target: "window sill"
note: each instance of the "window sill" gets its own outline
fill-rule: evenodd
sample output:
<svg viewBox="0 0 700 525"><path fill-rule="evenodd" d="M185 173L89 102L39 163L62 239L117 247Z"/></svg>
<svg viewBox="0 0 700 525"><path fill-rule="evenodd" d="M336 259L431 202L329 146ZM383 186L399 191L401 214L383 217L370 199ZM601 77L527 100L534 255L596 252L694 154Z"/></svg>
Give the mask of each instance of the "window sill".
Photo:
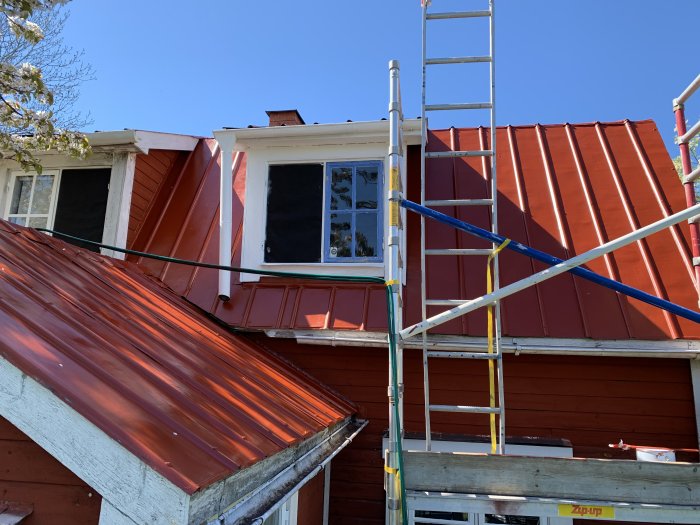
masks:
<svg viewBox="0 0 700 525"><path fill-rule="evenodd" d="M253 267L254 269L276 271L285 271L299 273L309 273L326 275L362 276L371 277L384 277L384 264L380 262L376 262L370 263L366 262L352 263L263 263ZM262 276L242 273L240 277L241 282L258 282Z"/></svg>

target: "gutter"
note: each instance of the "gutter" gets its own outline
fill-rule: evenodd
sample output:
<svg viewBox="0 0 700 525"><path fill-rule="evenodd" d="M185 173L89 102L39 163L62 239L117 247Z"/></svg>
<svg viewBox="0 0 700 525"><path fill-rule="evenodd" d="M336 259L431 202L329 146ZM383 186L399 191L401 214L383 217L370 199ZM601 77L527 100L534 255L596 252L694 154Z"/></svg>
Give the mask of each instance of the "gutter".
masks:
<svg viewBox="0 0 700 525"><path fill-rule="evenodd" d="M365 428L369 421L364 420L360 421L348 420L325 439L289 466L239 500L235 505L215 518L208 521L206 525L260 525L280 507L297 491L316 475Z"/></svg>
<svg viewBox="0 0 700 525"><path fill-rule="evenodd" d="M700 341L683 339L679 340L605 340L561 338L501 337L501 347L504 353L540 355L568 355L612 357L638 357L700 359ZM265 330L266 336L282 338L293 338L300 344L335 346L354 346L387 348L387 334L378 332L336 331L327 330L323 331ZM428 335L426 348L434 350L461 352L486 352L487 344L485 337ZM423 341L419 338L403 340L403 345L406 350L423 349Z"/></svg>

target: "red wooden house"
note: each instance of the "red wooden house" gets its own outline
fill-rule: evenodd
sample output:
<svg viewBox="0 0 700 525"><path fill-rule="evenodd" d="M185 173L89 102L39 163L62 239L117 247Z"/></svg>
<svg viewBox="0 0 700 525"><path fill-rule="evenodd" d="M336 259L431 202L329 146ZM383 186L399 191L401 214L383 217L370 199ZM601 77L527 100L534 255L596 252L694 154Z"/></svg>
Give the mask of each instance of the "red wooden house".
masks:
<svg viewBox="0 0 700 525"><path fill-rule="evenodd" d="M270 126L227 130L213 139L191 137L186 148L180 143L138 151L133 142L119 150L125 176L114 230L122 232L121 244L133 250L210 263L218 262L221 149L233 156L232 265L256 269L384 277L385 238L382 182L387 175L388 122L384 121L305 126L297 112L270 112ZM617 441L691 451L678 453L678 459L697 462L700 378L700 326L564 273L502 302L507 450L533 455L634 459L634 453L608 447ZM353 412L370 423L331 463L328 524L377 524L385 522L384 434L388 426L385 294L382 285L330 282L233 273L229 301L221 300L217 271L130 255L131 264L124 267L132 281L112 301L136 301L139 287L181 305L178 295L199 309L179 305L208 330L215 330L208 316L217 319L219 336L233 341L241 356L272 360L280 367L296 366L330 388L320 387L319 401L345 407L332 417L345 421ZM655 124L651 121L498 127L500 232L564 260L684 208L683 190ZM592 270L695 310L697 301L686 227L679 225L588 264ZM437 403L488 404L488 386L485 362L436 360L431 366L431 399ZM431 259L426 275L429 297L473 298L485 293L485 261L447 256ZM429 165L432 199L487 198L488 169L481 159L460 158L435 161ZM444 450L487 451L488 419L482 415L444 414L431 418L437 446ZM405 347L405 426L409 447L420 447L424 434L421 344L407 341ZM484 349L487 317L481 310L430 332L429 343L445 348ZM405 325L420 320L418 217L409 215L406 219ZM428 147L433 151L469 149L488 139L485 129L450 129L430 132ZM419 201L419 122L404 123L407 198ZM428 248L455 249L490 247L438 223L427 223ZM521 255L501 255L501 284L511 283L544 268ZM2 357L64 398L61 375L53 382L20 360L22 353L2 345ZM439 516L447 523L509 521L509 516L457 513ZM442 210L476 225L488 226L488 214L474 207L468 211ZM73 250L70 257L86 257L92 266L111 268L111 262ZM37 235L7 228L4 237L37 240ZM9 426L3 442L25 438ZM322 524L322 511L314 519L299 517L297 523ZM176 366L167 352L159 358L169 370ZM0 499L32 504L24 498L0 494ZM223 449L232 437L215 433ZM61 242L46 241L53 251L63 250ZM154 291L154 278L168 289ZM89 420L88 408L73 407ZM126 376L129 389L141 389ZM355 404L353 409L330 390ZM72 477L72 487L86 482ZM198 374L195 363L186 373ZM126 412L124 425L135 416ZM292 363L283 365L275 353ZM271 400L272 411L283 410ZM284 126L273 125L284 116Z"/></svg>

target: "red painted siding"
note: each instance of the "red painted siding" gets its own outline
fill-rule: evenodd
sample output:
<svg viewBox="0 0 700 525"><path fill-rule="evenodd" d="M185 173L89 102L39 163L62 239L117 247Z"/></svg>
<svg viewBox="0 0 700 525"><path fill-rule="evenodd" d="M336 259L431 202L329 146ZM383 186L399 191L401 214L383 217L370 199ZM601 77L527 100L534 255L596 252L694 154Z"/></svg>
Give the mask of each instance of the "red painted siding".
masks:
<svg viewBox="0 0 700 525"><path fill-rule="evenodd" d="M313 478L299 491L298 502L298 514L297 521L299 525L323 525L323 505L324 483L324 472L322 471Z"/></svg>
<svg viewBox="0 0 700 525"><path fill-rule="evenodd" d="M631 358L602 358L555 356L506 355L504 364L508 435L567 439L572 442L575 456L607 458L613 457L633 459L633 454L608 448L608 444L622 439L626 442L682 448L697 448L697 441L689 366L687 361ZM369 418L369 426L333 461L331 491L331 522L335 524L381 524L384 517L383 464L380 438L387 427L387 352L381 349L300 345L290 340L264 339L260 336L252 336L359 404L361 417ZM437 403L487 405L487 363L472 361L436 360L431 365L431 402ZM406 385L405 415L407 432L423 432L423 403L421 355L419 351L406 351L405 375ZM487 417L476 415L435 414L432 419L433 431L471 435L488 434ZM697 461L697 457L678 457L682 460Z"/></svg>
<svg viewBox="0 0 700 525"><path fill-rule="evenodd" d="M0 500L9 500L33 505L35 511L21 523L28 525L89 525L98 523L101 503L101 496L4 418L0 417Z"/></svg>
<svg viewBox="0 0 700 525"><path fill-rule="evenodd" d="M149 215L152 209L159 209L163 205L188 154L184 152L164 150L152 150L147 154L137 155L135 169L127 239L127 248L139 249L148 240L147 236L154 227L153 221L148 221Z"/></svg>

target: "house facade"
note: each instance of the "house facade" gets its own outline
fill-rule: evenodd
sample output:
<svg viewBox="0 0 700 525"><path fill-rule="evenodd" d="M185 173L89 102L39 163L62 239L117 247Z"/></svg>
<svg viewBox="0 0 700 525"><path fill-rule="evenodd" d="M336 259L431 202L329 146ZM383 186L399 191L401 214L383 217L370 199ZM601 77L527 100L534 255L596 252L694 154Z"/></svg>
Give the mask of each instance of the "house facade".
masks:
<svg viewBox="0 0 700 525"><path fill-rule="evenodd" d="M215 139L189 137L136 151L137 131L112 159L110 177L123 170L118 225L103 228L103 243L179 259L212 263L220 262L220 228L230 236L230 255L224 264L256 270L385 278L388 122L306 125L297 112L269 112L271 126L217 131ZM699 326L565 273L502 301L507 453L588 458L633 459L635 454L608 446L620 442L677 449L678 460L698 462ZM381 284L322 281L231 272L222 285L218 271L130 254L127 258L137 269L236 332L243 353L260 349L279 355L356 405L346 413L369 423L333 460L327 486L327 522L335 524L377 524L385 522L384 438L388 425L385 291ZM682 188L653 121L498 127L499 217L501 234L565 259L685 208ZM687 307L698 309L687 229L681 224L588 264L592 270ZM489 392L485 362L436 360L430 363L430 396L434 403L487 405ZM433 199L488 198L488 163L478 158L435 159L427 165ZM466 299L485 294L485 260L446 255L429 260L426 277L429 298L454 297ZM422 342L407 340L404 346L404 421L408 447L421 448L425 439ZM434 447L452 451L487 451L488 418L480 414L439 414L431 417ZM417 216L404 215L404 325L420 321L420 228ZM478 311L431 331L427 341L439 348L485 350L486 313ZM428 147L432 151L477 149L490 139L484 128L430 131ZM405 122L405 186L408 199L420 201L419 121ZM491 248L443 225L427 222L427 249ZM502 285L516 281L544 268L520 255L504 252L500 261ZM219 221L221 164L232 167L231 215ZM436 515L426 511L423 517L462 523L493 523L506 518L485 513ZM31 220L12 208L18 176L8 167L4 218ZM441 210L484 228L490 224L485 209ZM104 234L111 227L119 236ZM447 307L433 306L430 314Z"/></svg>

